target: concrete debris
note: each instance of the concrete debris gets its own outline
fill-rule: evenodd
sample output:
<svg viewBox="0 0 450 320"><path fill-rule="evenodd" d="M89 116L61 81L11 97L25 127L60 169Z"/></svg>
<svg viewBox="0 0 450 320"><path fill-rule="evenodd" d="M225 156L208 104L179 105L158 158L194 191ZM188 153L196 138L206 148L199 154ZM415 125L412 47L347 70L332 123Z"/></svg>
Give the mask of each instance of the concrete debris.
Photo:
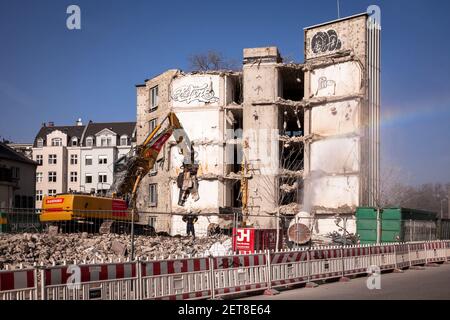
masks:
<svg viewBox="0 0 450 320"><path fill-rule="evenodd" d="M209 75L213 75L226 76L233 75L238 76L242 74L242 72L230 70L206 70L204 71L193 71L188 73L182 72L176 75L176 77L188 75L200 75L204 74Z"/></svg>
<svg viewBox="0 0 450 320"><path fill-rule="evenodd" d="M211 215L215 215L219 214L219 208L215 207L213 207L207 208L207 207L199 209L200 208L191 208L179 207L179 206L172 209L174 210L172 210L174 214L183 214L190 213L206 215L211 214Z"/></svg>
<svg viewBox="0 0 450 320"><path fill-rule="evenodd" d="M284 184L280 186L280 190L284 192L285 193L290 193L298 190L298 184L297 182L293 182L295 183L291 185L287 184Z"/></svg>
<svg viewBox="0 0 450 320"><path fill-rule="evenodd" d="M226 142L223 140L215 140L204 138L206 139L201 139L193 140L190 142L194 144L194 146L209 145L222 145ZM168 145L172 147L175 146L178 144L176 141L170 141Z"/></svg>
<svg viewBox="0 0 450 320"><path fill-rule="evenodd" d="M279 136L279 141L287 143L299 143L304 142L307 138L308 137L302 136L296 136L292 137L286 136Z"/></svg>
<svg viewBox="0 0 450 320"><path fill-rule="evenodd" d="M289 204L280 206L279 208L280 214L289 215L297 214L300 210L300 205L297 203L291 203Z"/></svg>
<svg viewBox="0 0 450 320"><path fill-rule="evenodd" d="M356 211L356 207L351 207L347 205L342 206L337 208L329 208L321 206L315 206L312 208L312 212L318 214L351 214Z"/></svg>
<svg viewBox="0 0 450 320"><path fill-rule="evenodd" d="M85 234L80 233L51 235L47 234L0 234L0 270L4 269L6 265L17 267L21 264L25 267L31 267L34 263L47 265L51 265L53 261L58 264L62 264L65 260L68 264L77 261L91 261L95 259L99 262L111 259L115 261L119 258L127 257L131 251L130 236L114 234L99 235ZM182 256L200 254L210 249L214 243L221 243L227 251L231 242L230 237L223 235L215 235L210 237L197 238L194 242L191 237L170 237L158 236L154 237L140 236L135 236L135 244L136 256L144 258L166 258L170 255Z"/></svg>
<svg viewBox="0 0 450 320"><path fill-rule="evenodd" d="M233 179L240 180L242 177L243 176L239 173L229 172L231 173L229 173L224 177L227 179Z"/></svg>
<svg viewBox="0 0 450 320"><path fill-rule="evenodd" d="M230 255L233 253L232 248L232 243L231 239L228 239L222 242L219 241L215 243L208 249L204 252L205 257L206 256L223 256Z"/></svg>
<svg viewBox="0 0 450 320"><path fill-rule="evenodd" d="M118 256L123 257L125 257L127 254L127 249L126 245L116 240L113 240L111 246L112 251Z"/></svg>
<svg viewBox="0 0 450 320"><path fill-rule="evenodd" d="M313 244L318 246L323 245L343 245L344 243L347 245L352 245L357 244L358 240L358 238L353 234L348 234L345 238L343 235L336 231L329 233L325 235L313 234L311 239Z"/></svg>
<svg viewBox="0 0 450 320"><path fill-rule="evenodd" d="M292 177L303 177L304 172L301 170L296 171L285 169L280 169L278 174L279 176Z"/></svg>
<svg viewBox="0 0 450 320"><path fill-rule="evenodd" d="M49 226L48 230L48 234L53 236L58 234L59 229L58 226Z"/></svg>

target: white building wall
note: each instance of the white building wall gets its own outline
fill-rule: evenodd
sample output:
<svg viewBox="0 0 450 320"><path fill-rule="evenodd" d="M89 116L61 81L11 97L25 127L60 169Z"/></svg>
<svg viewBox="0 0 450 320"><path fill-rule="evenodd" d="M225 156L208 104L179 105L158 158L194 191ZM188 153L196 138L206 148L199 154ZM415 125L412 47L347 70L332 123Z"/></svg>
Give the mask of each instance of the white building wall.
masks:
<svg viewBox="0 0 450 320"><path fill-rule="evenodd" d="M81 151L80 147L68 147L67 150L67 191L71 190L74 191L81 191L80 184L81 186ZM71 179L71 173L76 171L77 175L77 181L72 182ZM74 164L71 163L71 158L74 154L77 158L77 162L78 163Z"/></svg>
<svg viewBox="0 0 450 320"><path fill-rule="evenodd" d="M220 197L221 185L217 177L224 174L223 157L223 142L224 138L223 125L223 116L218 107L225 104L224 85L224 78L217 75L187 75L178 77L171 83L171 105L190 139L194 144L194 148L199 166L198 174L199 180L199 201L194 201L190 196L183 207L178 206L179 191L175 180L171 183L171 201L172 211L185 213L190 211L200 213L199 220L195 226L197 235L204 236L210 223L217 223L218 216L205 216L210 213L217 214L221 201ZM180 172L183 158L179 153L177 146L171 146L170 153L170 177L176 178ZM182 215L173 215L171 221L171 234L186 234L186 224L182 220Z"/></svg>
<svg viewBox="0 0 450 320"><path fill-rule="evenodd" d="M95 191L100 190L105 190L109 189L113 181L113 165L116 158L117 153L115 147L83 147L81 150L81 181L80 185L81 191L89 192L95 188ZM107 182L103 184L99 182L99 177L98 177L100 173L107 173ZM107 160L107 164L99 164L99 156L106 156ZM86 156L92 156L92 165L86 165ZM86 175L91 173L92 177L92 183L86 183Z"/></svg>
<svg viewBox="0 0 450 320"><path fill-rule="evenodd" d="M42 166L38 166L36 172L39 172L43 174L42 182L36 184L36 190L42 190L43 196L48 195L50 189L56 190L56 193L63 193L67 192L67 135L59 130L56 130L47 135L47 145L41 148L33 148L33 159L36 160L37 155L42 155L43 159ZM62 139L62 146L51 146L52 140L54 138L58 138ZM57 164L49 164L49 155L56 154ZM49 172L56 172L56 182L49 182ZM36 208L41 208L43 202L39 201L36 201Z"/></svg>

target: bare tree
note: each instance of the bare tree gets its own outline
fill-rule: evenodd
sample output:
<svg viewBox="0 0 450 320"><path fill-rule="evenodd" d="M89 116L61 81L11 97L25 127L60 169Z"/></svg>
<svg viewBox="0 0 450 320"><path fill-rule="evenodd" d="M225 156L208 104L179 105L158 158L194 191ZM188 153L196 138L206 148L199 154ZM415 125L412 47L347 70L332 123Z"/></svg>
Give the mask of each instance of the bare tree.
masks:
<svg viewBox="0 0 450 320"><path fill-rule="evenodd" d="M443 214L446 216L448 211L448 206L445 201L449 195L450 189L450 183L445 184L435 183L424 184L415 186L400 182L405 180L405 172L398 168L389 168L381 171L380 196L378 206L382 208L391 207L403 207L413 209L420 209L440 213L442 207ZM442 206L441 202L446 203Z"/></svg>
<svg viewBox="0 0 450 320"><path fill-rule="evenodd" d="M194 54L189 57L190 68L195 71L221 70L237 70L237 64L235 61L227 59L220 53L216 51L211 50L206 53L202 53Z"/></svg>

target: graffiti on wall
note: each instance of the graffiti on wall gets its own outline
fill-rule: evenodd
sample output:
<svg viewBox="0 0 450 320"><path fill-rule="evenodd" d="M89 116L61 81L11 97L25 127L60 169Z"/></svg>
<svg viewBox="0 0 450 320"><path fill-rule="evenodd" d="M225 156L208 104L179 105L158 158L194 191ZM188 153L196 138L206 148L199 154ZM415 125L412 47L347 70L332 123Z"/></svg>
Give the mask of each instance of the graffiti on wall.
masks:
<svg viewBox="0 0 450 320"><path fill-rule="evenodd" d="M320 32L316 33L312 39L311 44L311 49L315 54L335 51L336 50L340 50L342 47L342 43L338 36L337 32L332 29L326 32Z"/></svg>
<svg viewBox="0 0 450 320"><path fill-rule="evenodd" d="M217 97L215 92L213 88L213 84L211 80L210 82L198 85L188 84L175 89L174 90L171 97L173 101L182 102L189 104L196 101L206 103L214 103L219 101L219 97Z"/></svg>
<svg viewBox="0 0 450 320"><path fill-rule="evenodd" d="M336 86L336 82L333 80L328 80L327 77L323 76L325 77L320 77L318 80L318 88L316 93L317 95L319 91L322 90L329 88L330 88L330 94L335 95Z"/></svg>

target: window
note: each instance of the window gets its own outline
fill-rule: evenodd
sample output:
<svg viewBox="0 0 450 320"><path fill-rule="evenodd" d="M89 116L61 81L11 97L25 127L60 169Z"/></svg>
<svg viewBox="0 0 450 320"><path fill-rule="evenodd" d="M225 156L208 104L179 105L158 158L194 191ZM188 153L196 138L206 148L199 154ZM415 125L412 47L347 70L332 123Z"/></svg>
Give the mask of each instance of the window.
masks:
<svg viewBox="0 0 450 320"><path fill-rule="evenodd" d="M92 156L86 156L85 159L85 165L92 165L92 158L93 160Z"/></svg>
<svg viewBox="0 0 450 320"><path fill-rule="evenodd" d="M150 184L149 187L149 206L153 206L151 207L157 206L157 184Z"/></svg>
<svg viewBox="0 0 450 320"><path fill-rule="evenodd" d="M36 190L36 201L42 201L43 197L43 193L42 190Z"/></svg>
<svg viewBox="0 0 450 320"><path fill-rule="evenodd" d="M36 162L39 164L37 165L42 165L43 163L43 155L36 155Z"/></svg>
<svg viewBox="0 0 450 320"><path fill-rule="evenodd" d="M156 110L156 109L158 106L158 86L156 86L150 89L150 111Z"/></svg>
<svg viewBox="0 0 450 320"><path fill-rule="evenodd" d="M77 182L77 172L70 172L70 182Z"/></svg>
<svg viewBox="0 0 450 320"><path fill-rule="evenodd" d="M120 145L123 146L127 146L128 144L128 137L127 135L123 135L122 137L121 135L120 141Z"/></svg>
<svg viewBox="0 0 450 320"><path fill-rule="evenodd" d="M53 154L50 154L48 157L48 163L51 164L57 164L57 155Z"/></svg>
<svg viewBox="0 0 450 320"><path fill-rule="evenodd" d="M44 143L43 139L42 138L38 138L37 141L36 146L37 144L37 148L42 148Z"/></svg>
<svg viewBox="0 0 450 320"><path fill-rule="evenodd" d="M43 182L43 173L41 172L37 172L36 175L36 183L40 183Z"/></svg>
<svg viewBox="0 0 450 320"><path fill-rule="evenodd" d="M158 170L157 171L158 167L158 164L155 162L153 166L149 172L149 175L152 176L156 175Z"/></svg>
<svg viewBox="0 0 450 320"><path fill-rule="evenodd" d="M156 224L156 217L154 216L149 216L148 219L148 225L154 228L155 228Z"/></svg>
<svg viewBox="0 0 450 320"><path fill-rule="evenodd" d="M101 164L107 164L107 156L99 156L98 163Z"/></svg>
<svg viewBox="0 0 450 320"><path fill-rule="evenodd" d="M20 178L20 168L16 167L12 167L11 170L12 168L12 179L17 180Z"/></svg>
<svg viewBox="0 0 450 320"><path fill-rule="evenodd" d="M111 137L102 137L101 140L101 146L103 147L107 146L111 146L113 144L111 143L112 141Z"/></svg>
<svg viewBox="0 0 450 320"><path fill-rule="evenodd" d="M107 183L107 174L105 173L99 173L98 180L99 183Z"/></svg>
<svg viewBox="0 0 450 320"><path fill-rule="evenodd" d="M86 140L86 146L88 147L92 147L93 145L93 137L87 137Z"/></svg>
<svg viewBox="0 0 450 320"><path fill-rule="evenodd" d="M51 196L55 196L56 194L56 189L49 189L48 191L48 195Z"/></svg>
<svg viewBox="0 0 450 320"><path fill-rule="evenodd" d="M51 141L52 146L62 146L62 139L60 138L53 138Z"/></svg>
<svg viewBox="0 0 450 320"><path fill-rule="evenodd" d="M71 145L73 146L77 146L78 144L78 138L77 137L73 137L71 141Z"/></svg>
<svg viewBox="0 0 450 320"><path fill-rule="evenodd" d="M50 171L48 174L48 182L56 182L56 172Z"/></svg>
<svg viewBox="0 0 450 320"><path fill-rule="evenodd" d="M70 159L70 164L73 165L77 165L78 161L78 155L76 154L71 154Z"/></svg>
<svg viewBox="0 0 450 320"><path fill-rule="evenodd" d="M149 122L149 132L151 132L156 128L157 124L157 118L153 118L155 119L151 119Z"/></svg>
<svg viewBox="0 0 450 320"><path fill-rule="evenodd" d="M92 174L86 174L85 177L85 183L88 184L92 183Z"/></svg>

